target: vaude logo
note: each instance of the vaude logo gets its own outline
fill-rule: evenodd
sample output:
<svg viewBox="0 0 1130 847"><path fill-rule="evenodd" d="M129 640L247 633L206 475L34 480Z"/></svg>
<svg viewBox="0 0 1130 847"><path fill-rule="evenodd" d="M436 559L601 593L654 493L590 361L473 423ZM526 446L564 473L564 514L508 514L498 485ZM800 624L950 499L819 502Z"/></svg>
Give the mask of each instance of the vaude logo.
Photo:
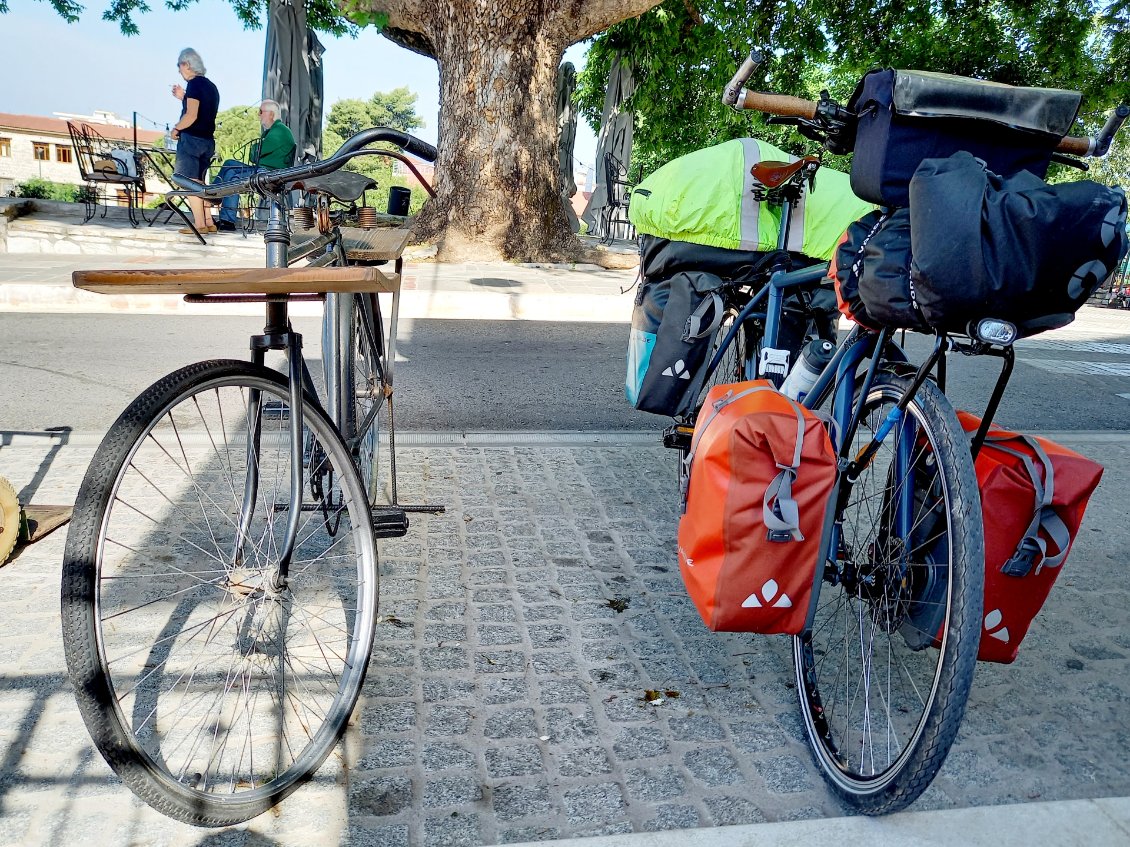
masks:
<svg viewBox="0 0 1130 847"><path fill-rule="evenodd" d="M1009 643L1009 633L1007 627L1002 626L1003 615L999 609L994 609L985 616L984 623L984 628L987 634L991 637L1006 643Z"/></svg>
<svg viewBox="0 0 1130 847"><path fill-rule="evenodd" d="M685 563L687 567L694 568L694 561L692 557L687 556L682 547L678 547L678 557Z"/></svg>
<svg viewBox="0 0 1130 847"><path fill-rule="evenodd" d="M684 361L681 359L662 371L662 375L687 380L691 378Z"/></svg>
<svg viewBox="0 0 1130 847"><path fill-rule="evenodd" d="M777 594L779 587L775 580L770 579L761 587L760 598L757 592L752 594L741 604L743 608L759 608L770 605L775 608L787 608L792 607L792 602L787 594L781 593L778 598Z"/></svg>

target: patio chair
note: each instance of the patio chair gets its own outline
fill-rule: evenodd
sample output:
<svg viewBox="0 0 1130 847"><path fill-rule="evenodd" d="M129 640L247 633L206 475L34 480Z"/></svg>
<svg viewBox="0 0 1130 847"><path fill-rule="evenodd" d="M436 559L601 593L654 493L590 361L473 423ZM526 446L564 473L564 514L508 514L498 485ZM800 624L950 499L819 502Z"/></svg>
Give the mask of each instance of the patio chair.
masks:
<svg viewBox="0 0 1130 847"><path fill-rule="evenodd" d="M605 153L605 173L607 189L606 203L601 210L601 243L612 243L618 231L615 227L620 226L626 233L625 238L634 238L635 232L628 215L631 192L635 184L631 179L627 169L613 153Z"/></svg>
<svg viewBox="0 0 1130 847"><path fill-rule="evenodd" d="M125 195L128 207L128 216L132 227L138 227L140 222L136 213L140 196L144 189L143 163L133 152L122 145L112 143L87 124L77 124L68 120L67 125L80 175L87 188L84 194L84 224L92 219L101 204L103 208L101 217L105 217L109 207L109 191L116 185ZM130 156L133 161L133 173L122 172L128 167Z"/></svg>

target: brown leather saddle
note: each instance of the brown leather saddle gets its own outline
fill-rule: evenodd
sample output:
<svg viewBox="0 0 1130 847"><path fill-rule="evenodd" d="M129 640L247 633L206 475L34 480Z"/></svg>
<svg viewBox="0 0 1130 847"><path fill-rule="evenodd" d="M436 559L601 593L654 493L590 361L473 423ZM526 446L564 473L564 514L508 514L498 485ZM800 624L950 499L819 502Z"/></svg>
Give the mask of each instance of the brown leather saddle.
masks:
<svg viewBox="0 0 1130 847"><path fill-rule="evenodd" d="M755 180L770 189L776 188L787 181L798 172L810 164L820 162L817 157L808 155L792 163L777 161L762 161L754 165L750 171Z"/></svg>

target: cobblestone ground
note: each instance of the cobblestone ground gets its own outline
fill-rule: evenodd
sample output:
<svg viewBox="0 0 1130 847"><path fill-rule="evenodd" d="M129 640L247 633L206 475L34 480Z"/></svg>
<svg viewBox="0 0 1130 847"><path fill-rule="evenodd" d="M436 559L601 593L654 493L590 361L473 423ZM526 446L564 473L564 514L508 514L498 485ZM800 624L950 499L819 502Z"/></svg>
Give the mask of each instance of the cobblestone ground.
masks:
<svg viewBox="0 0 1130 847"><path fill-rule="evenodd" d="M683 591L673 553L676 518L673 456L660 448L604 445L589 447L422 447L399 451L402 502L444 502L446 514L415 516L407 539L382 543L381 629L356 727L316 781L269 815L226 834L210 834L168 822L133 799L92 750L64 680L56 597L63 531L26 550L0 573L0 843L198 844L469 845L843 815L845 811L824 788L801 739L787 639L709 633ZM941 774L915 809L1130 795L1130 733L1119 718L1130 693L1130 591L1125 578L1130 451L1122 442L1076 446L1108 463L1108 470L1062 578L1013 666L980 665L962 733ZM0 444L0 472L41 503L71 501L91 450L71 446L52 456L47 447Z"/></svg>

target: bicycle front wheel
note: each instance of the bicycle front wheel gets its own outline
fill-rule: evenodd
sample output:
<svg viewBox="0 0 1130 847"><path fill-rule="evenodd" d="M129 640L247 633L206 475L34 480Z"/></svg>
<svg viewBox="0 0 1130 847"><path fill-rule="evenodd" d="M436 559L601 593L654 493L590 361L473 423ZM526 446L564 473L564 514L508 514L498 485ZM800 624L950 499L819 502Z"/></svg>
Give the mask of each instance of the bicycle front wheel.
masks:
<svg viewBox="0 0 1130 847"><path fill-rule="evenodd" d="M63 639L68 668L83 719L99 752L135 793L163 814L194 825L219 826L244 821L275 805L315 772L333 748L356 704L374 640L377 602L377 555L365 495L348 451L329 419L314 402L303 404L303 510L286 581L279 579L281 549L291 511L290 408L287 380L266 368L230 360L191 365L158 381L133 402L112 427L94 457L80 489L66 545L62 587Z"/></svg>
<svg viewBox="0 0 1130 847"><path fill-rule="evenodd" d="M835 530L838 541L827 562L811 633L794 639L796 682L805 728L816 763L827 782L842 799L865 814L883 814L906 807L926 789L942 765L960 725L971 684L979 641L983 583L984 542L977 483L967 439L948 401L931 381L924 384L901 416L890 412L909 386L909 380L882 374L869 391L849 456L856 456L886 421L896 420L877 454L850 488L841 490Z"/></svg>

